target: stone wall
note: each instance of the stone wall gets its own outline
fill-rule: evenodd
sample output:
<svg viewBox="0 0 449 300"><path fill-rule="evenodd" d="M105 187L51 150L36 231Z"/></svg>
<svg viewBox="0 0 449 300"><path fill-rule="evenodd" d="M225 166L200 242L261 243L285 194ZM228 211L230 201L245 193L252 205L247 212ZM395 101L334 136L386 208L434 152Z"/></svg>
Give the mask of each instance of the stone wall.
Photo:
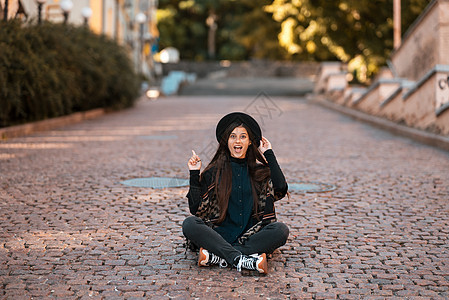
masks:
<svg viewBox="0 0 449 300"><path fill-rule="evenodd" d="M434 0L426 9L405 34L400 48L391 54L391 60L397 77L405 78L416 81L426 74L430 69L439 64L445 65L449 64L449 56L447 52L449 45L449 0Z"/></svg>

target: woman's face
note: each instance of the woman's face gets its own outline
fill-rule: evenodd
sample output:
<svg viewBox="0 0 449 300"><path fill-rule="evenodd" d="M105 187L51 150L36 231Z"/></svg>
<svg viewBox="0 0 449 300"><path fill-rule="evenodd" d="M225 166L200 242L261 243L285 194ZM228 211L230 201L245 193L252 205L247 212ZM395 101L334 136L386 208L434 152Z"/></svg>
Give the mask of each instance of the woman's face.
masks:
<svg viewBox="0 0 449 300"><path fill-rule="evenodd" d="M244 127L240 126L235 128L234 129L230 135L228 141L228 146L231 156L235 158L245 158L248 148L251 143L246 129Z"/></svg>

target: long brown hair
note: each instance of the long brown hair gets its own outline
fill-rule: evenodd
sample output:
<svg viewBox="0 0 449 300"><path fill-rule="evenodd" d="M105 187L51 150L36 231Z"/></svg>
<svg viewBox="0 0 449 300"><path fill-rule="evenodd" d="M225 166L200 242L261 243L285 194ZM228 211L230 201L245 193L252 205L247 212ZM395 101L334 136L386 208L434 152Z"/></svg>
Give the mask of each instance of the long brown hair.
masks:
<svg viewBox="0 0 449 300"><path fill-rule="evenodd" d="M230 135L235 128L242 126L247 130L251 143L248 148L246 154L248 169L251 183L253 200L253 208L257 217L258 203L258 195L262 188L261 184L270 176L270 170L265 159L258 149L254 134L251 131L245 124L239 123L233 123L227 128L220 141L217 151L209 164L202 173L210 169L215 169L215 175L214 179L215 185L215 195L217 199L220 211L220 216L216 223L220 224L225 219L232 188L232 182L231 155L228 146L228 140Z"/></svg>

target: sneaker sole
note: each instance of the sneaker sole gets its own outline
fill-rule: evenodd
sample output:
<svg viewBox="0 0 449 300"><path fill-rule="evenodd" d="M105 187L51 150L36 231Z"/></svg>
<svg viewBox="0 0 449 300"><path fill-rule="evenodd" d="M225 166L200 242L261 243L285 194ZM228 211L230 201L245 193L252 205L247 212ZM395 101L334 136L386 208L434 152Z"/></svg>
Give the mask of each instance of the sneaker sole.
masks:
<svg viewBox="0 0 449 300"><path fill-rule="evenodd" d="M199 254L198 265L202 267L208 266L207 261L208 263L209 257L209 256L207 252L205 253L203 248L201 248Z"/></svg>
<svg viewBox="0 0 449 300"><path fill-rule="evenodd" d="M267 274L268 272L268 267L266 255L265 253L261 254L260 257L262 257L262 260L258 261L257 266L257 270L260 272L258 273Z"/></svg>

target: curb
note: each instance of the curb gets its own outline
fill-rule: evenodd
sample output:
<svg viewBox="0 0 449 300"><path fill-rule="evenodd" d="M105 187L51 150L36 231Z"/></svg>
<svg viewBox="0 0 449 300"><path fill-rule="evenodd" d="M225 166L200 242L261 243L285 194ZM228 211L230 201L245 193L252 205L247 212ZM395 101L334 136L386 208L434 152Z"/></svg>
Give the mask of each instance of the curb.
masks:
<svg viewBox="0 0 449 300"><path fill-rule="evenodd" d="M307 98L310 102L346 115L356 120L361 121L381 129L386 130L394 134L407 137L424 144L436 147L449 152L449 137L442 136L414 128L409 127L375 116L370 115L363 112L346 107L341 106L330 101L319 95L309 95Z"/></svg>
<svg viewBox="0 0 449 300"><path fill-rule="evenodd" d="M98 108L100 109L95 109L84 112L80 112L65 116L35 122L21 125L0 128L0 140L2 140L28 135L36 132L49 130L77 123L86 120L96 118L105 114L105 108Z"/></svg>

